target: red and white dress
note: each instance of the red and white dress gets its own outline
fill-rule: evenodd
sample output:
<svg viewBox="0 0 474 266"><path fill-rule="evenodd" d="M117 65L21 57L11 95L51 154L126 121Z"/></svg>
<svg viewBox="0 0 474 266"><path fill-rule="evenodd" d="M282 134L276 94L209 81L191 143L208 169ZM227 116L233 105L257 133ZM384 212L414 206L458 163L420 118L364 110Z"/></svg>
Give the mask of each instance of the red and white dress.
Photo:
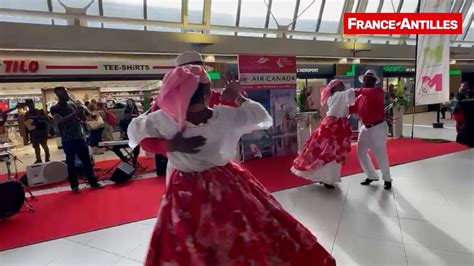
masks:
<svg viewBox="0 0 474 266"><path fill-rule="evenodd" d="M310 137L305 144L303 150L294 161L291 170L295 175L308 179L315 182L321 182L332 185L341 181L340 176L342 166L351 150L351 146L352 130L348 119L349 111L349 105L355 101L355 92L352 88L341 92L336 92L327 100L328 108L327 116L323 119L319 128L313 131Z"/></svg>
<svg viewBox="0 0 474 266"><path fill-rule="evenodd" d="M248 100L239 109L220 105L215 108L212 116L206 124L198 125L187 124L183 133L185 137L200 135L205 137L207 141L198 154L168 153L169 162L174 170L170 178L170 182L162 199L156 227L154 231L145 265L227 265L322 265L335 265L335 261L331 256L317 241L313 234L286 212L274 198L255 178L248 170L231 161L235 158L237 142L242 135L255 130L269 128L272 124L272 120L261 104ZM142 138L153 137L170 139L178 130L176 123L161 110L133 120L129 129L129 135L133 136L132 142L139 143Z"/></svg>

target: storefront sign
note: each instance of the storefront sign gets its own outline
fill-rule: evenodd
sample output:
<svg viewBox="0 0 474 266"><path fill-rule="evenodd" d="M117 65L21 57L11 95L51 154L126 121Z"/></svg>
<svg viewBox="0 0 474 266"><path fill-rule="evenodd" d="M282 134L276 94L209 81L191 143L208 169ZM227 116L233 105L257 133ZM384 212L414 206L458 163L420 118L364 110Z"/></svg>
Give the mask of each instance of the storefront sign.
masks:
<svg viewBox="0 0 474 266"><path fill-rule="evenodd" d="M239 55L238 60L239 66L239 72L241 84L244 89L296 89L296 56L277 56L255 55Z"/></svg>
<svg viewBox="0 0 474 266"><path fill-rule="evenodd" d="M14 60L13 60L3 60L3 64L0 64L5 73L11 73L9 74L20 73L34 73L38 72L39 68L39 62L37 61Z"/></svg>
<svg viewBox="0 0 474 266"><path fill-rule="evenodd" d="M450 89L449 82L449 68L450 46L450 35L420 35L418 39L417 60L416 83L416 88L415 105L420 105L437 104L449 101L449 93ZM421 4L420 12L445 12L449 9L449 4L447 0L430 1L424 0Z"/></svg>
<svg viewBox="0 0 474 266"><path fill-rule="evenodd" d="M415 68L411 67L408 67L400 65L387 65L383 67L383 71L386 73L402 73L411 72L415 72Z"/></svg>
<svg viewBox="0 0 474 266"><path fill-rule="evenodd" d="M26 60L0 60L0 76L23 76L31 75L40 76L45 75L50 76L59 75L103 75L152 74L164 74L175 67L171 65L163 65L146 63L114 62L80 62L68 63L61 61L48 61Z"/></svg>
<svg viewBox="0 0 474 266"><path fill-rule="evenodd" d="M333 76L335 73L335 65L299 65L297 69L297 74L298 78L315 78L327 76Z"/></svg>

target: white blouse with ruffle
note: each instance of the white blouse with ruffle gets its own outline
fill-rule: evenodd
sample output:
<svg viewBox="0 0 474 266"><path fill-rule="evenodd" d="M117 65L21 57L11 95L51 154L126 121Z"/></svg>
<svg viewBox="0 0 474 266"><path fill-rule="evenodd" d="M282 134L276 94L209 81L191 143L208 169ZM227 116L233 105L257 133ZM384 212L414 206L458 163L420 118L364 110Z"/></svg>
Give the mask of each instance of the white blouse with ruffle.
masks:
<svg viewBox="0 0 474 266"><path fill-rule="evenodd" d="M213 110L213 115L205 124L195 125L187 122L183 133L184 137L202 136L207 139L205 145L201 147L199 152L195 154L188 154L177 152L171 152L167 154L169 161L168 168L173 168L185 172L199 172L204 171L216 166L223 166L236 158L237 153L236 146L242 135L250 133L256 130L267 129L272 126L272 118L261 104L251 100L247 100L240 107L236 108L220 105ZM156 137L160 138L169 139L173 138L179 130L178 124L164 112L161 109L148 115L142 115L135 119L133 119L128 128L129 144L132 147L137 146L143 139Z"/></svg>

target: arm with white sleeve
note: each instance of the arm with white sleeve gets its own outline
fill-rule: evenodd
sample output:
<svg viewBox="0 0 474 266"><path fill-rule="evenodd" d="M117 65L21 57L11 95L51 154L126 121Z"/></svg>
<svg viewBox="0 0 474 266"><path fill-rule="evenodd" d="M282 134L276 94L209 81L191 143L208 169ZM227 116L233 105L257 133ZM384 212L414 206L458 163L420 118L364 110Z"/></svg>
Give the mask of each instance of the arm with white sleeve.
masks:
<svg viewBox="0 0 474 266"><path fill-rule="evenodd" d="M133 148L139 145L141 141L147 138L157 138L170 140L179 132L179 128L177 123L162 110L157 111L147 115L143 114L136 118L132 120L128 128L127 133L129 140L129 146Z"/></svg>

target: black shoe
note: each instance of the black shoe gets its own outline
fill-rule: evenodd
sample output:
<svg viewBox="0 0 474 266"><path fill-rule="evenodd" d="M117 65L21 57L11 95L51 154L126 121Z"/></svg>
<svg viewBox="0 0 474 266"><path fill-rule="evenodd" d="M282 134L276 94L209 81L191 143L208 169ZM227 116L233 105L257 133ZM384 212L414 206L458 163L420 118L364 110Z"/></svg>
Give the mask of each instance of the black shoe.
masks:
<svg viewBox="0 0 474 266"><path fill-rule="evenodd" d="M44 162L50 162L50 159L48 158L44 160L46 161Z"/></svg>
<svg viewBox="0 0 474 266"><path fill-rule="evenodd" d="M371 184L373 182L378 180L368 179L369 178L365 179L363 182L359 183L364 186L367 186Z"/></svg>
<svg viewBox="0 0 474 266"><path fill-rule="evenodd" d="M391 190L392 186L392 182L384 182L384 189L387 190Z"/></svg>
<svg viewBox="0 0 474 266"><path fill-rule="evenodd" d="M89 185L91 186L91 188L97 189L101 189L105 188L103 184L101 184L103 183L99 181L94 184Z"/></svg>
<svg viewBox="0 0 474 266"><path fill-rule="evenodd" d="M323 184L326 189L335 189L335 186L333 185L328 184L324 183Z"/></svg>
<svg viewBox="0 0 474 266"><path fill-rule="evenodd" d="M79 187L75 187L77 188L72 188L72 192L75 194L79 194L80 192Z"/></svg>
<svg viewBox="0 0 474 266"><path fill-rule="evenodd" d="M38 164L42 163L42 161L40 158L38 161L37 159L34 163L34 164Z"/></svg>

